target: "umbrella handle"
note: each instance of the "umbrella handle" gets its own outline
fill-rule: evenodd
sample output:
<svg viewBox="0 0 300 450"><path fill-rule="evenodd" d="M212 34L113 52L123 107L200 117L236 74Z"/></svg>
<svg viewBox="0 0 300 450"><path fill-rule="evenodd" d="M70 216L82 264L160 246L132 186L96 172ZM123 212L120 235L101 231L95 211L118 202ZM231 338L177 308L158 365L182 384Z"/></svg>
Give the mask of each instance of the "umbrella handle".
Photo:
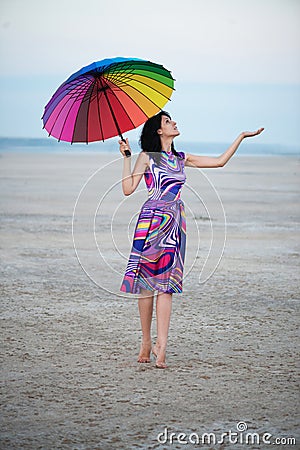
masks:
<svg viewBox="0 0 300 450"><path fill-rule="evenodd" d="M123 151L125 152L126 157L130 157L131 156L131 152L128 150ZM123 137L121 133L120 136L120 137L123 142L126 143L125 139Z"/></svg>

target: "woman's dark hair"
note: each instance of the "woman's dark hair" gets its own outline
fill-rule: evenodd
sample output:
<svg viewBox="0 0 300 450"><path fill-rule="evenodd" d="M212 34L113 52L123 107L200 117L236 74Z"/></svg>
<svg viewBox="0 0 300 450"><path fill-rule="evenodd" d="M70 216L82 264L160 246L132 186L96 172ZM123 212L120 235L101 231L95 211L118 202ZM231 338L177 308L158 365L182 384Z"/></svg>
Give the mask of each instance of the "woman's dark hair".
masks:
<svg viewBox="0 0 300 450"><path fill-rule="evenodd" d="M143 127L139 141L139 143L143 151L150 154L158 165L160 161L162 148L161 147L161 142L159 134L157 132L161 127L161 120L163 115L169 117L170 120L171 118L169 113L165 111L162 111L157 114L146 121ZM173 141L171 147L172 153L177 156L180 157L180 156L175 149Z"/></svg>

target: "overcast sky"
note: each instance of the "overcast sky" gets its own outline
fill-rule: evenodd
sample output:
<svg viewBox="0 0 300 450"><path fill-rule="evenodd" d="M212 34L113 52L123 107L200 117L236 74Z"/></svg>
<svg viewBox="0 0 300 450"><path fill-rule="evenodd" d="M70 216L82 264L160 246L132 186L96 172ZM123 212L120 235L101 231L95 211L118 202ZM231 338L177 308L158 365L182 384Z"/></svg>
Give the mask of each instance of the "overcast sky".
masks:
<svg viewBox="0 0 300 450"><path fill-rule="evenodd" d="M0 0L1 16L1 60L0 93L1 97L0 136L45 136L40 120L44 106L57 88L70 74L93 61L115 56L138 57L160 63L170 70L176 80L176 90L170 103L166 107L177 120L185 140L228 141L245 128L250 129L265 125L266 131L260 142L298 144L300 140L299 126L300 116L300 0L188 0L171 2L134 0L53 0L49 1L33 0Z"/></svg>

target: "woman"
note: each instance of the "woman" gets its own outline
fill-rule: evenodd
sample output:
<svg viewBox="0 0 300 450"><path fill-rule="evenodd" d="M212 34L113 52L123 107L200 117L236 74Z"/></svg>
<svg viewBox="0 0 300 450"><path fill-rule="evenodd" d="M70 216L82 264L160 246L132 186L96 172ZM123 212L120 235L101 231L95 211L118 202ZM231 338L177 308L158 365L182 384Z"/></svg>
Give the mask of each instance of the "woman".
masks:
<svg viewBox="0 0 300 450"><path fill-rule="evenodd" d="M126 196L132 194L139 184L143 175L148 191L148 198L143 204L136 224L130 256L120 290L126 292L138 294L138 303L142 332L142 340L138 363L149 363L151 351L156 358L156 367L164 369L167 367L165 359L172 304L172 293L182 293L182 284L186 237L186 227L184 205L180 197L181 189L186 179L184 166L201 168L216 167L223 167L233 155L244 138L261 134L263 127L254 132L242 132L223 154L217 157L201 156L176 151L173 142L174 138L180 134L174 121L167 112L162 111L158 114L148 119L143 128L140 140L142 149L137 158L133 171L131 171L131 158L125 155L126 150L132 151L127 138L126 142L119 140L120 151L124 158L122 181L122 189ZM157 291L156 308L157 330L157 341L151 349L151 327L153 310L154 291Z"/></svg>

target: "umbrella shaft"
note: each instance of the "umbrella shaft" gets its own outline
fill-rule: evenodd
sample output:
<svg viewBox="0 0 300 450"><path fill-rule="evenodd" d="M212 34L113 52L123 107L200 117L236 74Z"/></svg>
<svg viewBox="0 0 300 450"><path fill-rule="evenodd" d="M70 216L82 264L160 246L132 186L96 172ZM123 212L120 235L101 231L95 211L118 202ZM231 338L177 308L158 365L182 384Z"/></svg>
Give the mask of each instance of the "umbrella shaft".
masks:
<svg viewBox="0 0 300 450"><path fill-rule="evenodd" d="M107 88L105 85L104 87L101 79L102 90L104 94L106 99L111 113L116 127L119 135L122 141L125 142L126 142L123 136L122 135L121 131L114 113L113 109L111 105L106 91L107 89ZM125 150L125 153L126 157L130 157L131 156L131 152L129 150Z"/></svg>

